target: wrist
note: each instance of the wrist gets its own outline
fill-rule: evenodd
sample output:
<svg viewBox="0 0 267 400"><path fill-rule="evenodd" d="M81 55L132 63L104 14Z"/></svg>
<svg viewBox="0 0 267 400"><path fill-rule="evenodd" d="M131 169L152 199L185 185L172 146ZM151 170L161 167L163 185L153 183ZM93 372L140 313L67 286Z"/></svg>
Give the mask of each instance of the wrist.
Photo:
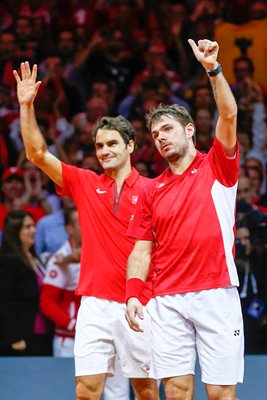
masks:
<svg viewBox="0 0 267 400"><path fill-rule="evenodd" d="M139 299L140 300L144 289L145 283L142 279L138 278L131 278L127 280L126 285L126 296L125 298L126 304L129 299L129 298L134 297Z"/></svg>
<svg viewBox="0 0 267 400"><path fill-rule="evenodd" d="M206 70L207 73L209 77L214 77L220 73L222 72L222 68L221 64L217 62L217 63L214 68L210 70Z"/></svg>

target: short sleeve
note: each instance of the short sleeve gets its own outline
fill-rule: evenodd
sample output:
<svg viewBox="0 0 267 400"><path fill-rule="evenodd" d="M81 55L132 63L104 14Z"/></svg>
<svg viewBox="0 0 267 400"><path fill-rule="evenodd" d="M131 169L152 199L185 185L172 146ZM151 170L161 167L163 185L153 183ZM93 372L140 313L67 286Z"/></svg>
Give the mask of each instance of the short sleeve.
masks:
<svg viewBox="0 0 267 400"><path fill-rule="evenodd" d="M210 164L213 171L214 177L223 185L227 187L231 187L235 185L238 179L239 163L239 147L237 142L236 147L236 153L235 157L231 158L227 157L222 145L219 140L215 137L212 147L208 154Z"/></svg>

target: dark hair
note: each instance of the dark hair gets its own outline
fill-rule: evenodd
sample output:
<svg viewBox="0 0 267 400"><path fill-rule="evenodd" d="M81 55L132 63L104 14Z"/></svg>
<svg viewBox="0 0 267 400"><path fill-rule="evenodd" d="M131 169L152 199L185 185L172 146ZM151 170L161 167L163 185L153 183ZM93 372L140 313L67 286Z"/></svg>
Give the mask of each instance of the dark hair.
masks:
<svg viewBox="0 0 267 400"><path fill-rule="evenodd" d="M20 240L20 231L23 225L23 222L26 216L29 216L33 221L34 219L32 215L26 211L22 210L13 210L9 211L5 218L3 229L1 251L1 253L5 254L10 253L15 253L26 265L30 266L28 259L24 251L22 244ZM35 258L36 254L34 246L33 245L30 249L30 251Z"/></svg>
<svg viewBox="0 0 267 400"><path fill-rule="evenodd" d="M126 145L129 144L130 140L134 141L135 137L134 138L135 131L133 127L129 121L125 118L120 115L116 117L111 117L105 116L99 119L92 128L91 132L93 137L95 138L99 129L112 130L118 131Z"/></svg>
<svg viewBox="0 0 267 400"><path fill-rule="evenodd" d="M192 117L186 109L185 107L177 105L178 104L168 105L164 105L160 104L158 107L154 108L151 109L149 113L145 115L147 128L151 131L151 127L154 122L160 120L163 116L167 116L171 117L177 121L185 128L189 123L193 124L193 125L195 129L196 130L195 124ZM193 136L193 141L195 145L196 142L196 132L195 132Z"/></svg>

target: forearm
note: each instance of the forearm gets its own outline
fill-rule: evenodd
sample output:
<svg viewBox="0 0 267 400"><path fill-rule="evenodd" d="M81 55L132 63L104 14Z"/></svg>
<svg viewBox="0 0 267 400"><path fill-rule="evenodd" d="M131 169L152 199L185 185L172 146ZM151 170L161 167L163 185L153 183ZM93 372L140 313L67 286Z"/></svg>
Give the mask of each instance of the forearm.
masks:
<svg viewBox="0 0 267 400"><path fill-rule="evenodd" d="M142 328L139 326L139 322L135 319L137 315L140 319L144 319L142 308L141 300L145 284L149 271L150 264L151 260L152 242L148 241L138 240L128 260L127 273L126 291L125 300L127 305L126 318L128 322L131 329L138 332L143 332Z"/></svg>
<svg viewBox="0 0 267 400"><path fill-rule="evenodd" d="M47 150L47 147L45 141L37 124L34 108L33 104L31 105L21 105L20 110L21 133L25 147L26 153L27 158L37 164L38 164L38 159L42 159L44 154Z"/></svg>
<svg viewBox="0 0 267 400"><path fill-rule="evenodd" d="M132 278L137 278L146 281L149 271L151 260L151 253L152 243L151 245L149 241L146 249L142 249L140 243L141 242L137 242L132 252L129 257L127 267L127 280L128 280Z"/></svg>
<svg viewBox="0 0 267 400"><path fill-rule="evenodd" d="M222 73L220 73L214 77L210 77L210 80L214 96L218 111L219 115L222 119L229 119L236 118L237 114L237 105L234 97L230 87L228 83Z"/></svg>
<svg viewBox="0 0 267 400"><path fill-rule="evenodd" d="M214 77L210 79L219 115L216 127L216 136L223 146L226 154L229 157L234 157L236 153L236 135L237 113L237 106L234 97L228 84L222 73L220 73Z"/></svg>
<svg viewBox="0 0 267 400"><path fill-rule="evenodd" d="M41 292L40 301L40 309L42 313L56 325L56 327L66 329L72 318L68 314L66 310L61 307L59 303L60 297L62 293L61 289L50 285L44 284Z"/></svg>

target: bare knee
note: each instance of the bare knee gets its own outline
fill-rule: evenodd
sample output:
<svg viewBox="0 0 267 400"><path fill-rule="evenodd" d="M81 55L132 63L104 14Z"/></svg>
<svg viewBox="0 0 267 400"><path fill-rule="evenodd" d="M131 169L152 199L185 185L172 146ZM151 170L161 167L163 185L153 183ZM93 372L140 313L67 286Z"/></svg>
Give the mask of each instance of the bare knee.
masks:
<svg viewBox="0 0 267 400"><path fill-rule="evenodd" d="M134 379L131 379L131 381L134 393L137 400L159 400L159 393L157 383L157 381L153 379L146 378L142 378L136 379L138 378Z"/></svg>
<svg viewBox="0 0 267 400"><path fill-rule="evenodd" d="M236 397L236 387L233 385L206 385L206 389L208 397L209 400L238 400Z"/></svg>
<svg viewBox="0 0 267 400"><path fill-rule="evenodd" d="M163 379L164 386L165 390L166 399L169 400L192 400L194 391L193 386L193 375L187 375L183 376Z"/></svg>
<svg viewBox="0 0 267 400"><path fill-rule="evenodd" d="M103 390L106 377L105 374L100 374L102 375L82 376L76 377L76 400L100 400Z"/></svg>

